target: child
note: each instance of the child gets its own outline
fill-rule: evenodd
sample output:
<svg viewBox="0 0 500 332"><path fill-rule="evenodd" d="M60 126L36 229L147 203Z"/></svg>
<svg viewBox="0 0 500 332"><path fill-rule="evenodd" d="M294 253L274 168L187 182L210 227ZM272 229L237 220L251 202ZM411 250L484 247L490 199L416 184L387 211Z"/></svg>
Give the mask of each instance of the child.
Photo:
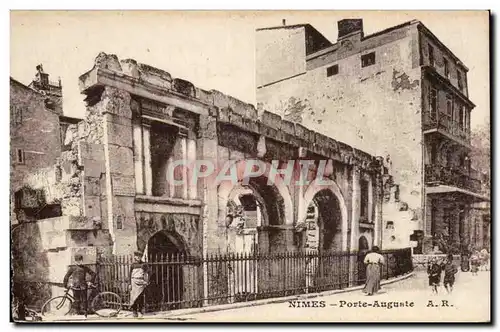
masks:
<svg viewBox="0 0 500 332"><path fill-rule="evenodd" d="M430 260L430 261L428 265L427 270L429 281L429 286L431 286L432 290L433 293L438 294L438 287L440 283L442 270L441 266L437 263L437 259L435 257Z"/></svg>
<svg viewBox="0 0 500 332"><path fill-rule="evenodd" d="M455 280L455 275L458 271L457 267L453 264L453 255L449 254L446 261L443 266L444 273L444 277L443 284L449 294L453 291L453 287Z"/></svg>
<svg viewBox="0 0 500 332"><path fill-rule="evenodd" d="M478 273L479 268L480 264L480 257L478 252L477 250L471 255L470 259L471 271L472 275L477 275Z"/></svg>

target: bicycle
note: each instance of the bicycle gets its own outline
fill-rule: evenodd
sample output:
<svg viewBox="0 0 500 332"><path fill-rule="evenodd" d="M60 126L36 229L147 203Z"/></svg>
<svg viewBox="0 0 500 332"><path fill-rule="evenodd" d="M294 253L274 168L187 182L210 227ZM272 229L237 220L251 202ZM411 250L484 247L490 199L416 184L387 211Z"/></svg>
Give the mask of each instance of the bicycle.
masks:
<svg viewBox="0 0 500 332"><path fill-rule="evenodd" d="M91 313L94 313L101 317L109 318L112 317L116 317L122 308L122 304L121 297L115 293L107 291L103 292L99 292L92 300L90 306L87 311ZM67 288L64 295L54 297L46 301L42 307L41 311L41 315L45 317L53 315L54 316L65 316L71 311L73 303L75 300L73 296L69 293L70 288ZM88 290L97 289L96 285L90 285Z"/></svg>

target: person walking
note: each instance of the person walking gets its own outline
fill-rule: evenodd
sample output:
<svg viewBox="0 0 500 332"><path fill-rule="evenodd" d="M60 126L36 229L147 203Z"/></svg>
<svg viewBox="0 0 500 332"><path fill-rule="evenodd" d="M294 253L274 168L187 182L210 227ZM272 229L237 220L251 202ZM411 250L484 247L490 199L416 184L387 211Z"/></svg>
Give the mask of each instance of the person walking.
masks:
<svg viewBox="0 0 500 332"><path fill-rule="evenodd" d="M437 263L437 258L433 257L428 264L427 270L429 282L429 286L431 286L433 294L438 294L438 287L440 283L442 270L441 265Z"/></svg>
<svg viewBox="0 0 500 332"><path fill-rule="evenodd" d="M149 275L147 265L142 260L142 253L138 252L134 252L134 262L131 267L130 272L130 302L134 317L138 317L138 311L143 315L144 313L144 307L145 297L144 292L146 287L149 283Z"/></svg>
<svg viewBox="0 0 500 332"><path fill-rule="evenodd" d="M380 290L381 268L384 263L384 257L380 254L380 250L377 246L373 246L372 250L365 256L364 263L366 266L366 283L363 292L370 296L376 293Z"/></svg>
<svg viewBox="0 0 500 332"><path fill-rule="evenodd" d="M473 275L477 276L478 272L481 262L479 253L476 249L472 255L471 255L470 259L471 271L472 275Z"/></svg>
<svg viewBox="0 0 500 332"><path fill-rule="evenodd" d="M87 316L88 310L88 284L86 278L88 274L92 278L89 282L90 285L94 284L96 273L89 268L83 264L83 256L77 253L74 258L76 264L70 266L63 280L65 287L72 289L74 298L75 299L73 311L79 315L83 315ZM72 284L68 286L68 282L70 277L72 278Z"/></svg>
<svg viewBox="0 0 500 332"><path fill-rule="evenodd" d="M446 261L443 265L444 275L443 284L448 293L452 293L455 280L455 276L458 271L458 269L453 263L453 256L452 254L448 254Z"/></svg>

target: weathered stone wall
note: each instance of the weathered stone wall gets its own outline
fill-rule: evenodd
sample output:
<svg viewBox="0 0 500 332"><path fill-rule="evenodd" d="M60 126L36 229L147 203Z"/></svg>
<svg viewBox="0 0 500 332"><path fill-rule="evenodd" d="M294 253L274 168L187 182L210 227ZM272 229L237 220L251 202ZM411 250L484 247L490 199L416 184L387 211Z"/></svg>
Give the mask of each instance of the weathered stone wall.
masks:
<svg viewBox="0 0 500 332"><path fill-rule="evenodd" d="M59 116L55 113L45 108L44 103L44 96L10 78L10 158L11 162L10 173L11 185L10 183L11 196L24 185L27 175L36 170L47 167L54 164L60 153L61 149L59 120ZM11 205L11 223L17 223L17 217L14 210L14 204ZM24 156L24 161L21 163L18 162L18 148Z"/></svg>

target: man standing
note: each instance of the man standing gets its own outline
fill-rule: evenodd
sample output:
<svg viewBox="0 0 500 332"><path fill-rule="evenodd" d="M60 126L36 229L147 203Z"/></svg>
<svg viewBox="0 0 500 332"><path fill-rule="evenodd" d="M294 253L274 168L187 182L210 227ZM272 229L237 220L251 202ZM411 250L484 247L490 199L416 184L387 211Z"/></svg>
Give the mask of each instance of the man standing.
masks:
<svg viewBox="0 0 500 332"><path fill-rule="evenodd" d="M147 269L147 265L142 262L142 253L138 252L134 252L134 262L131 267L130 274L131 281L130 282L130 302L134 317L138 317L138 310L142 315L143 313L145 299L144 296L144 291L146 287L149 283L149 275Z"/></svg>
<svg viewBox="0 0 500 332"><path fill-rule="evenodd" d="M88 305L88 300L87 296L88 292L86 276L89 275L91 276L90 284L93 284L96 276L95 272L88 267L83 264L83 256L77 253L74 258L75 260L75 265L71 265L68 270L64 278L64 284L67 288L71 287L75 301L74 306L74 311L79 315L83 314L87 317ZM71 286L68 285L68 281L71 276L72 278L72 282Z"/></svg>

